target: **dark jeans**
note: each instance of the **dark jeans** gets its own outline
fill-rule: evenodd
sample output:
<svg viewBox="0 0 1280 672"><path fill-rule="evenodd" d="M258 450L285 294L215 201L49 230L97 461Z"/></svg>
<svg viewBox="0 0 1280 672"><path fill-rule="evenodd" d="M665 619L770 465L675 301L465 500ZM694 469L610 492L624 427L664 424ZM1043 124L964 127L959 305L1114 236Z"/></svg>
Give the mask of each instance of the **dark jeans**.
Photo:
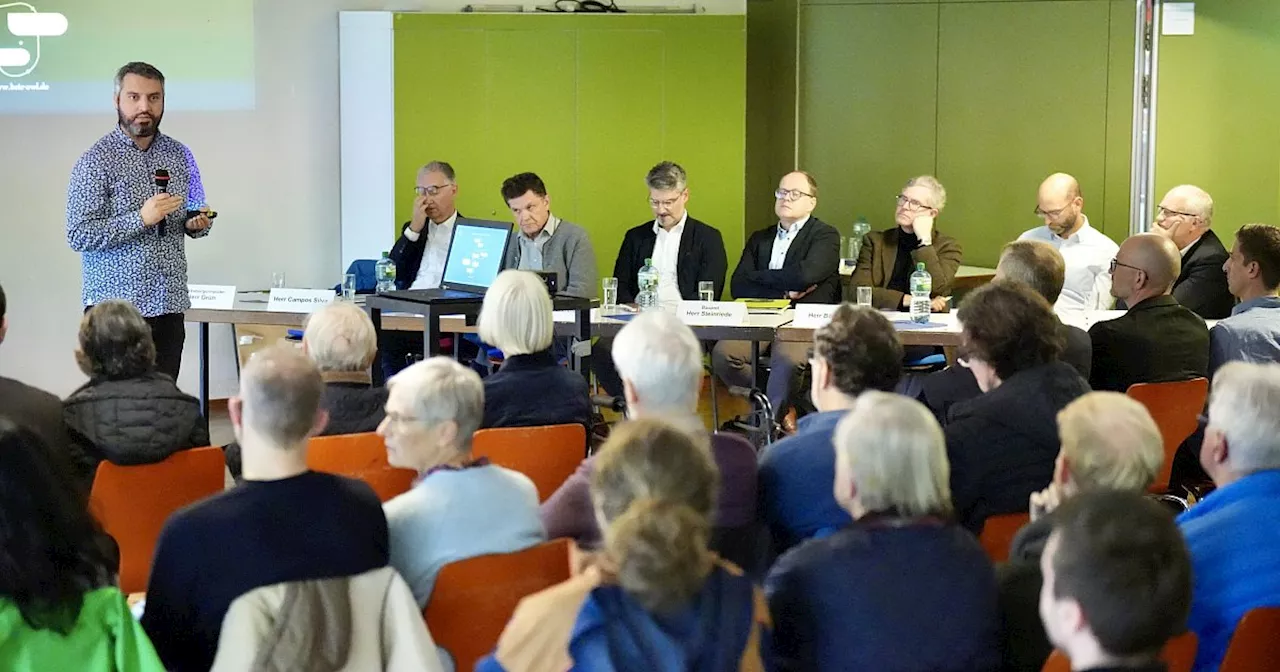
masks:
<svg viewBox="0 0 1280 672"><path fill-rule="evenodd" d="M169 375L176 381L179 373L185 340L185 328L184 315L180 313L173 313L152 317L144 318L150 328L152 337L156 350L156 369L161 373ZM86 313L92 306L84 308Z"/></svg>

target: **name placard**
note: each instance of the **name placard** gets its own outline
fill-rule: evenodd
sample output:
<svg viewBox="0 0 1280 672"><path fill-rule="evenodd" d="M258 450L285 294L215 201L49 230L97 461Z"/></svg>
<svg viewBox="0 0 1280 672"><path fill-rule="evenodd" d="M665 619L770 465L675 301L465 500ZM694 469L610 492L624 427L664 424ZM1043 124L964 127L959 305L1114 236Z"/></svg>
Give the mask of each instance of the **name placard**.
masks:
<svg viewBox="0 0 1280 672"><path fill-rule="evenodd" d="M707 326L740 326L746 323L748 312L746 303L737 302L720 302L680 301L678 312L679 318L688 325Z"/></svg>
<svg viewBox="0 0 1280 672"><path fill-rule="evenodd" d="M312 289L272 288L270 292L267 310L274 312L301 312L310 313L332 302L336 296L336 292L330 289Z"/></svg>
<svg viewBox="0 0 1280 672"><path fill-rule="evenodd" d="M806 304L802 303L795 306L792 326L797 328L810 329L817 329L829 323L834 312L839 306L835 304Z"/></svg>
<svg viewBox="0 0 1280 672"><path fill-rule="evenodd" d="M236 286L188 284L188 293L192 308L230 310L234 307L236 296Z"/></svg>

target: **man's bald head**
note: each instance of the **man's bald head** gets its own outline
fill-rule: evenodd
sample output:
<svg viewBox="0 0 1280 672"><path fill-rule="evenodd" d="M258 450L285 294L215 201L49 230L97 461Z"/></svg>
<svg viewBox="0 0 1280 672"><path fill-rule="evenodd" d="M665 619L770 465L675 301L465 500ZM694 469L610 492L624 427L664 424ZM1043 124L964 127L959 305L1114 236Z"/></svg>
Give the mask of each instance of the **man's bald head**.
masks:
<svg viewBox="0 0 1280 672"><path fill-rule="evenodd" d="M1119 264L1125 264L1125 268L1132 267L1145 272L1145 286L1151 290L1150 296L1169 293L1180 272L1181 258L1179 250L1172 241L1165 237L1154 233L1141 233L1129 238L1121 245L1116 258Z"/></svg>
<svg viewBox="0 0 1280 672"><path fill-rule="evenodd" d="M1083 198L1078 181L1071 175L1064 173L1054 173L1044 180L1038 189L1036 214L1044 220L1045 224L1055 235L1066 238L1076 233L1083 225Z"/></svg>
<svg viewBox="0 0 1280 672"><path fill-rule="evenodd" d="M242 371L239 397L240 413L240 425L283 447L304 441L322 421L319 408L324 385L317 366L297 348L283 344L256 352Z"/></svg>
<svg viewBox="0 0 1280 672"><path fill-rule="evenodd" d="M1080 185L1075 177L1066 173L1054 173L1045 179L1040 186L1038 193L1041 199L1048 198L1067 200L1082 196Z"/></svg>

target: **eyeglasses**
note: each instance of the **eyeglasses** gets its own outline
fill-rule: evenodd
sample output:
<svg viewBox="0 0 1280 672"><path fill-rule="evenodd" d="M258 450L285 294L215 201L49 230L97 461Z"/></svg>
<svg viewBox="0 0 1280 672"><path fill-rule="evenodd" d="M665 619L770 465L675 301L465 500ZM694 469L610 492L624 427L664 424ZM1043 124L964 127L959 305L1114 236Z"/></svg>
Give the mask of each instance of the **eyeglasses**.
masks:
<svg viewBox="0 0 1280 672"><path fill-rule="evenodd" d="M1196 218L1199 216L1194 214L1173 210L1165 207L1161 205L1157 205L1157 216L1162 219L1172 215L1181 216L1191 218Z"/></svg>
<svg viewBox="0 0 1280 672"><path fill-rule="evenodd" d="M676 198L663 200L649 199L649 203L652 208L672 208L679 202L680 198Z"/></svg>
<svg viewBox="0 0 1280 672"><path fill-rule="evenodd" d="M1117 267L1124 267L1145 273L1145 269L1135 266L1119 262L1118 259L1113 258L1110 263L1109 268L1109 273L1115 273Z"/></svg>
<svg viewBox="0 0 1280 672"><path fill-rule="evenodd" d="M803 197L809 197L814 198L813 194L806 193L795 189L777 189L774 193L776 200L784 200L788 202L794 202L799 200Z"/></svg>
<svg viewBox="0 0 1280 672"><path fill-rule="evenodd" d="M898 207L905 206L917 210L930 209L930 207L916 200L903 195L898 195L895 200Z"/></svg>
<svg viewBox="0 0 1280 672"><path fill-rule="evenodd" d="M416 186L414 190L417 195L425 195L434 196L438 194L446 188L454 185L450 184L443 184L439 185Z"/></svg>
<svg viewBox="0 0 1280 672"><path fill-rule="evenodd" d="M1035 216L1052 219L1056 219L1064 212L1071 207L1070 204L1058 209L1050 211L1043 210L1038 206L1033 210Z"/></svg>

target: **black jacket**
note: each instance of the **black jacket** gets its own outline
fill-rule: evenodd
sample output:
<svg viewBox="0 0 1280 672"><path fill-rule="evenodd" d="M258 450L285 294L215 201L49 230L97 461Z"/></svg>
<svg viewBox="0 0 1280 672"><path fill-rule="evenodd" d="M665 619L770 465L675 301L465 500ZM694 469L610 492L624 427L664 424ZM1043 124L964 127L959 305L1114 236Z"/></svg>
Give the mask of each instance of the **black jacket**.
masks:
<svg viewBox="0 0 1280 672"><path fill-rule="evenodd" d="M1005 672L1039 672L1054 648L1049 642L1038 612L1039 596L1043 580L1039 562L1053 528L1053 517L1050 513L1027 525L1018 531L1011 544L1008 561L997 568L1002 620L1004 624L1002 649Z"/></svg>
<svg viewBox="0 0 1280 672"><path fill-rule="evenodd" d="M1093 351L1092 369L1090 379L1093 389L1123 392L1136 383L1178 381L1208 376L1209 352L1209 334L1204 320L1168 294L1145 300L1131 307L1122 317L1094 324L1089 330Z"/></svg>
<svg viewBox="0 0 1280 672"><path fill-rule="evenodd" d="M140 377L124 380L91 380L71 394L63 403L63 416L71 442L77 471L85 481L91 483L99 462L105 460L121 465L135 465L156 463L181 450L209 445L209 430L197 399L180 391L167 374L153 372Z"/></svg>
<svg viewBox="0 0 1280 672"><path fill-rule="evenodd" d="M1183 256L1180 274L1173 287L1173 295L1179 303L1205 319L1222 319L1230 316L1235 300L1228 288L1226 276L1223 267L1229 255L1222 243L1213 231L1209 229Z"/></svg>
<svg viewBox="0 0 1280 672"><path fill-rule="evenodd" d="M408 289L417 278L431 228L429 220L416 242L411 240L403 233L410 227L410 222L405 222L402 226L402 232L390 252L389 257L396 266L396 287L401 290ZM458 213L456 218L463 219L462 215Z"/></svg>
<svg viewBox="0 0 1280 672"><path fill-rule="evenodd" d="M688 216L680 241L677 257L677 283L683 300L698 300L698 282L703 281L714 281L717 300L722 296L727 270L727 258L721 233L717 229ZM613 273L618 280L618 303L633 303L639 291L638 274L646 259L653 257L657 236L654 230L654 221L628 229L620 246Z"/></svg>
<svg viewBox="0 0 1280 672"><path fill-rule="evenodd" d="M842 299L838 272L841 238L837 230L812 215L788 248L783 267L778 270L769 270L769 263L778 228L776 224L752 234L747 241L739 263L732 276L731 291L735 298L755 298L782 299L790 291L802 292L816 285L814 291L798 301L802 303L839 303Z"/></svg>
<svg viewBox="0 0 1280 672"><path fill-rule="evenodd" d="M986 518L995 515L1028 511L1029 495L1049 485L1060 446L1056 416L1068 403L1089 391L1088 383L1070 366L1060 361L1039 366L1016 373L994 390L952 407L944 430L951 467L951 488L956 520L976 534L980 533Z"/></svg>
<svg viewBox="0 0 1280 672"><path fill-rule="evenodd" d="M590 432L591 426L591 410L587 382L582 376L558 364L550 349L536 353L508 357L499 370L484 379L485 407L482 428L524 427L574 423L581 424Z"/></svg>

